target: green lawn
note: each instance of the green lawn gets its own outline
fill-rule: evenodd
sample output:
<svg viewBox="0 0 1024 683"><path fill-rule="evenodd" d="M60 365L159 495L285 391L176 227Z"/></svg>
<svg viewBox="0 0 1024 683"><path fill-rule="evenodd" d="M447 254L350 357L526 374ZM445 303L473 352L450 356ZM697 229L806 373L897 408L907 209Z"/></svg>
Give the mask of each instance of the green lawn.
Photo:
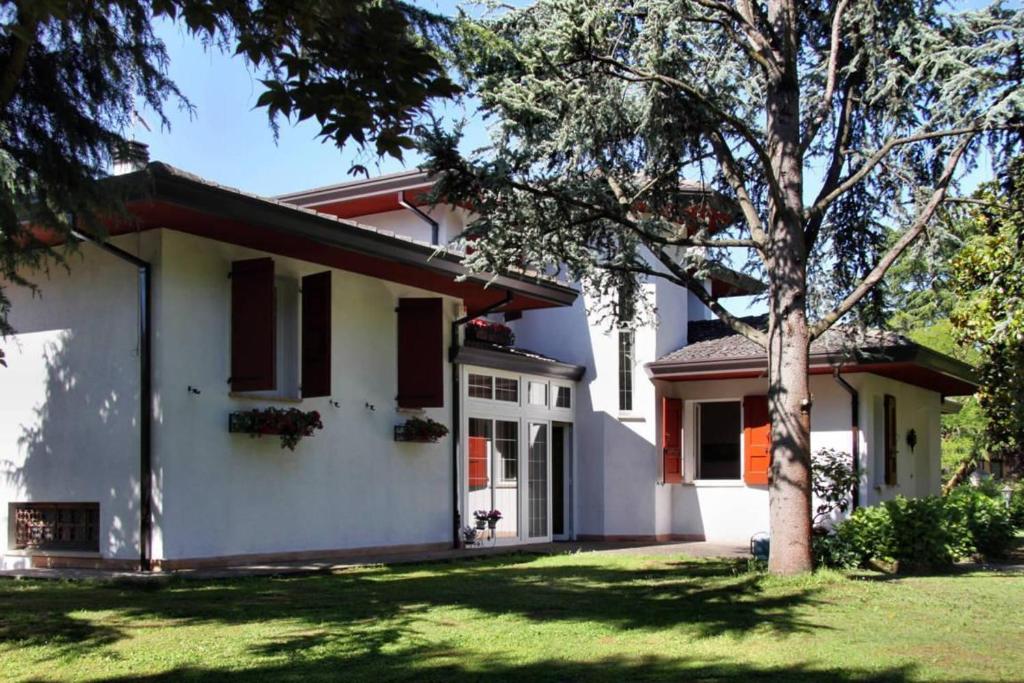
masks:
<svg viewBox="0 0 1024 683"><path fill-rule="evenodd" d="M215 581L176 581L154 586L0 581L0 680L151 680L209 677L217 680L330 679L409 680L523 678L564 681L578 679L758 679L809 681L886 680L1021 680L1024 676L1024 575L1004 573L899 578L826 572L797 579L779 579L745 571L745 565L726 562L600 554L583 554L552 557L517 556L443 564L368 568L331 575Z"/></svg>

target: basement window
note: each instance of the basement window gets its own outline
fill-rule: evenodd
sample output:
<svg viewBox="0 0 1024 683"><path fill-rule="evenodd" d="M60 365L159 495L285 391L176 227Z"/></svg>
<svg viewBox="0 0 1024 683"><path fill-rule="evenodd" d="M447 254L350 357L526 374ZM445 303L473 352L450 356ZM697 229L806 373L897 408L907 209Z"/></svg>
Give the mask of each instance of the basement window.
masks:
<svg viewBox="0 0 1024 683"><path fill-rule="evenodd" d="M82 503L10 503L9 514L13 528L10 547L16 550L62 550L86 552L99 552L99 504L94 502Z"/></svg>

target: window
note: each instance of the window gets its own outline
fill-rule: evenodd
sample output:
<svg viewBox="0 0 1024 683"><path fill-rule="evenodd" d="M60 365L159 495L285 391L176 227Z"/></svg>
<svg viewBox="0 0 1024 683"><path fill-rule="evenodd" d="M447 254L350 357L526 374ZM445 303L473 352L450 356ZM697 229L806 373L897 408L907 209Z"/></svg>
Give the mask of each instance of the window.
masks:
<svg viewBox="0 0 1024 683"><path fill-rule="evenodd" d="M897 443L896 400L894 396L884 395L884 483L891 486L896 485L898 480L897 473L897 456L898 452Z"/></svg>
<svg viewBox="0 0 1024 683"><path fill-rule="evenodd" d="M723 402L708 402L696 404L697 439L697 475L699 479L712 480L737 480L741 478L741 452L740 443L742 427L741 422L741 403L737 401L725 401Z"/></svg>
<svg viewBox="0 0 1024 683"><path fill-rule="evenodd" d="M99 503L10 503L10 514L14 521L13 549L99 551Z"/></svg>
<svg viewBox="0 0 1024 683"><path fill-rule="evenodd" d="M618 380L619 408L620 412L629 412L633 410L633 372L635 339L633 330L629 326L634 318L633 301L633 287L628 285L621 288L618 295L618 322L620 327L618 333Z"/></svg>
<svg viewBox="0 0 1024 683"><path fill-rule="evenodd" d="M564 386L555 386L555 408L571 408L571 388Z"/></svg>
<svg viewBox="0 0 1024 683"><path fill-rule="evenodd" d="M231 390L235 392L270 392L269 396L299 398L301 382L303 396L310 397L331 395L331 273L327 271L303 277L301 291L297 278L275 275L274 261L270 257L232 262L231 275Z"/></svg>
<svg viewBox="0 0 1024 683"><path fill-rule="evenodd" d="M634 339L633 331L623 329L618 331L618 376L619 410L623 412L633 411L633 373Z"/></svg>
<svg viewBox="0 0 1024 683"><path fill-rule="evenodd" d="M495 450L499 461L500 481L506 483L515 483L518 478L518 422L504 421L495 421Z"/></svg>
<svg viewBox="0 0 1024 683"><path fill-rule="evenodd" d="M494 394L494 400L518 403L518 380L500 377L495 377Z"/></svg>
<svg viewBox="0 0 1024 683"><path fill-rule="evenodd" d="M493 379L491 376L471 373L468 377L468 396L472 398L477 398L489 400L493 398Z"/></svg>
<svg viewBox="0 0 1024 683"><path fill-rule="evenodd" d="M547 383L530 381L528 384L528 400L531 405L544 406L548 406L548 387Z"/></svg>

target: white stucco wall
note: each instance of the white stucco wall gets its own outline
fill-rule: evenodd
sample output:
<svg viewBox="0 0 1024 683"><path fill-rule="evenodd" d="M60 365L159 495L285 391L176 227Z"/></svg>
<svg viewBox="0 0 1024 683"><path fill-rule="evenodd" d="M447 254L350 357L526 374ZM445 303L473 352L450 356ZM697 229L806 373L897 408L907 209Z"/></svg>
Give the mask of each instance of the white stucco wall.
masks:
<svg viewBox="0 0 1024 683"><path fill-rule="evenodd" d="M904 383L865 373L843 375L858 390L861 409L860 461L862 474L861 505L870 505L897 495L912 496L930 495L939 493L940 472L939 394ZM743 482L705 481L693 480L696 469L693 438L692 404L684 403L684 483L671 485L673 505L672 534L702 535L709 540L744 542L754 533L768 530L768 488L761 486L748 486ZM812 453L825 447L850 454L852 448L850 395L829 375L811 376L811 389L814 401L812 411ZM875 440L882 426L880 413L869 409L887 393L897 397L897 428L900 436L899 461L900 481L897 487L875 486L881 442ZM766 378L698 382L658 383L663 394L685 400L740 399L745 395L766 394L768 386ZM905 443L906 431L916 429L919 442L912 453Z"/></svg>
<svg viewBox="0 0 1024 683"><path fill-rule="evenodd" d="M0 369L0 552L4 568L26 566L28 561L21 553L9 551L9 504L15 502L98 502L100 507L100 552L104 557L128 560L138 559L139 405L139 375L137 299L137 271L133 266L87 244L68 258L69 271L53 264L50 274L27 273L40 288L39 297L20 287L4 285L12 301L11 322L18 334L2 342L9 367ZM158 258L159 242L152 234L113 239L116 245L150 260Z"/></svg>
<svg viewBox="0 0 1024 683"><path fill-rule="evenodd" d="M332 397L306 399L297 404L229 397L230 290L227 275L232 260L265 256L259 252L170 231L163 231L163 267L160 273L161 297L155 326L162 332L155 351L158 424L154 454L155 470L163 495L156 508L158 531L153 555L169 559L448 542L452 518L451 445L448 437L435 444L395 443L392 427L406 417L396 412L396 308L399 297L438 295L335 269L332 278ZM277 437L254 438L226 432L230 411L270 405L320 411L325 429L302 441L294 452L282 449ZM319 265L273 256L277 275L297 278L326 269ZM426 410L428 417L450 424L449 371L445 369L446 407ZM445 323L455 314L455 300L446 301ZM200 388L199 396L188 393L188 384Z"/></svg>
<svg viewBox="0 0 1024 683"><path fill-rule="evenodd" d="M364 215L353 218L358 222L425 242L430 243L432 227L419 216L407 209ZM439 242L443 245L451 241L465 229L466 211L446 205L433 206L423 206L418 208L439 223Z"/></svg>

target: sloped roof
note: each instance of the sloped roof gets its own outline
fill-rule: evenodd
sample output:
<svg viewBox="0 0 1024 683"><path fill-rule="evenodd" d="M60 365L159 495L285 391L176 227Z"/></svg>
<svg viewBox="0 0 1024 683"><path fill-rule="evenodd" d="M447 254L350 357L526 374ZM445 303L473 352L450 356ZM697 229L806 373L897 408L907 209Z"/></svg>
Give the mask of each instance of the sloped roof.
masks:
<svg viewBox="0 0 1024 683"><path fill-rule="evenodd" d="M702 361L728 359L758 358L765 355L764 349L754 342L735 332L723 321L716 319L689 322L687 345L658 359L657 363L668 362L683 363L693 361ZM908 338L895 332L875 329L866 330L850 327L837 326L830 329L810 344L811 355L850 356L870 354L882 355L898 350L915 348L919 346ZM767 316L749 316L741 319L757 329L767 330Z"/></svg>
<svg viewBox="0 0 1024 683"><path fill-rule="evenodd" d="M923 346L896 332L877 329L863 329L852 326L836 326L827 331L810 344L810 370L812 374L822 374L838 368L843 372L870 372L940 392L945 395L965 395L974 393L977 387L974 369L968 364ZM767 369L767 352L756 343L735 332L721 320L690 321L688 328L689 344L646 365L651 378L672 381L693 381L765 376ZM741 319L757 329L767 330L767 316L754 316Z"/></svg>

